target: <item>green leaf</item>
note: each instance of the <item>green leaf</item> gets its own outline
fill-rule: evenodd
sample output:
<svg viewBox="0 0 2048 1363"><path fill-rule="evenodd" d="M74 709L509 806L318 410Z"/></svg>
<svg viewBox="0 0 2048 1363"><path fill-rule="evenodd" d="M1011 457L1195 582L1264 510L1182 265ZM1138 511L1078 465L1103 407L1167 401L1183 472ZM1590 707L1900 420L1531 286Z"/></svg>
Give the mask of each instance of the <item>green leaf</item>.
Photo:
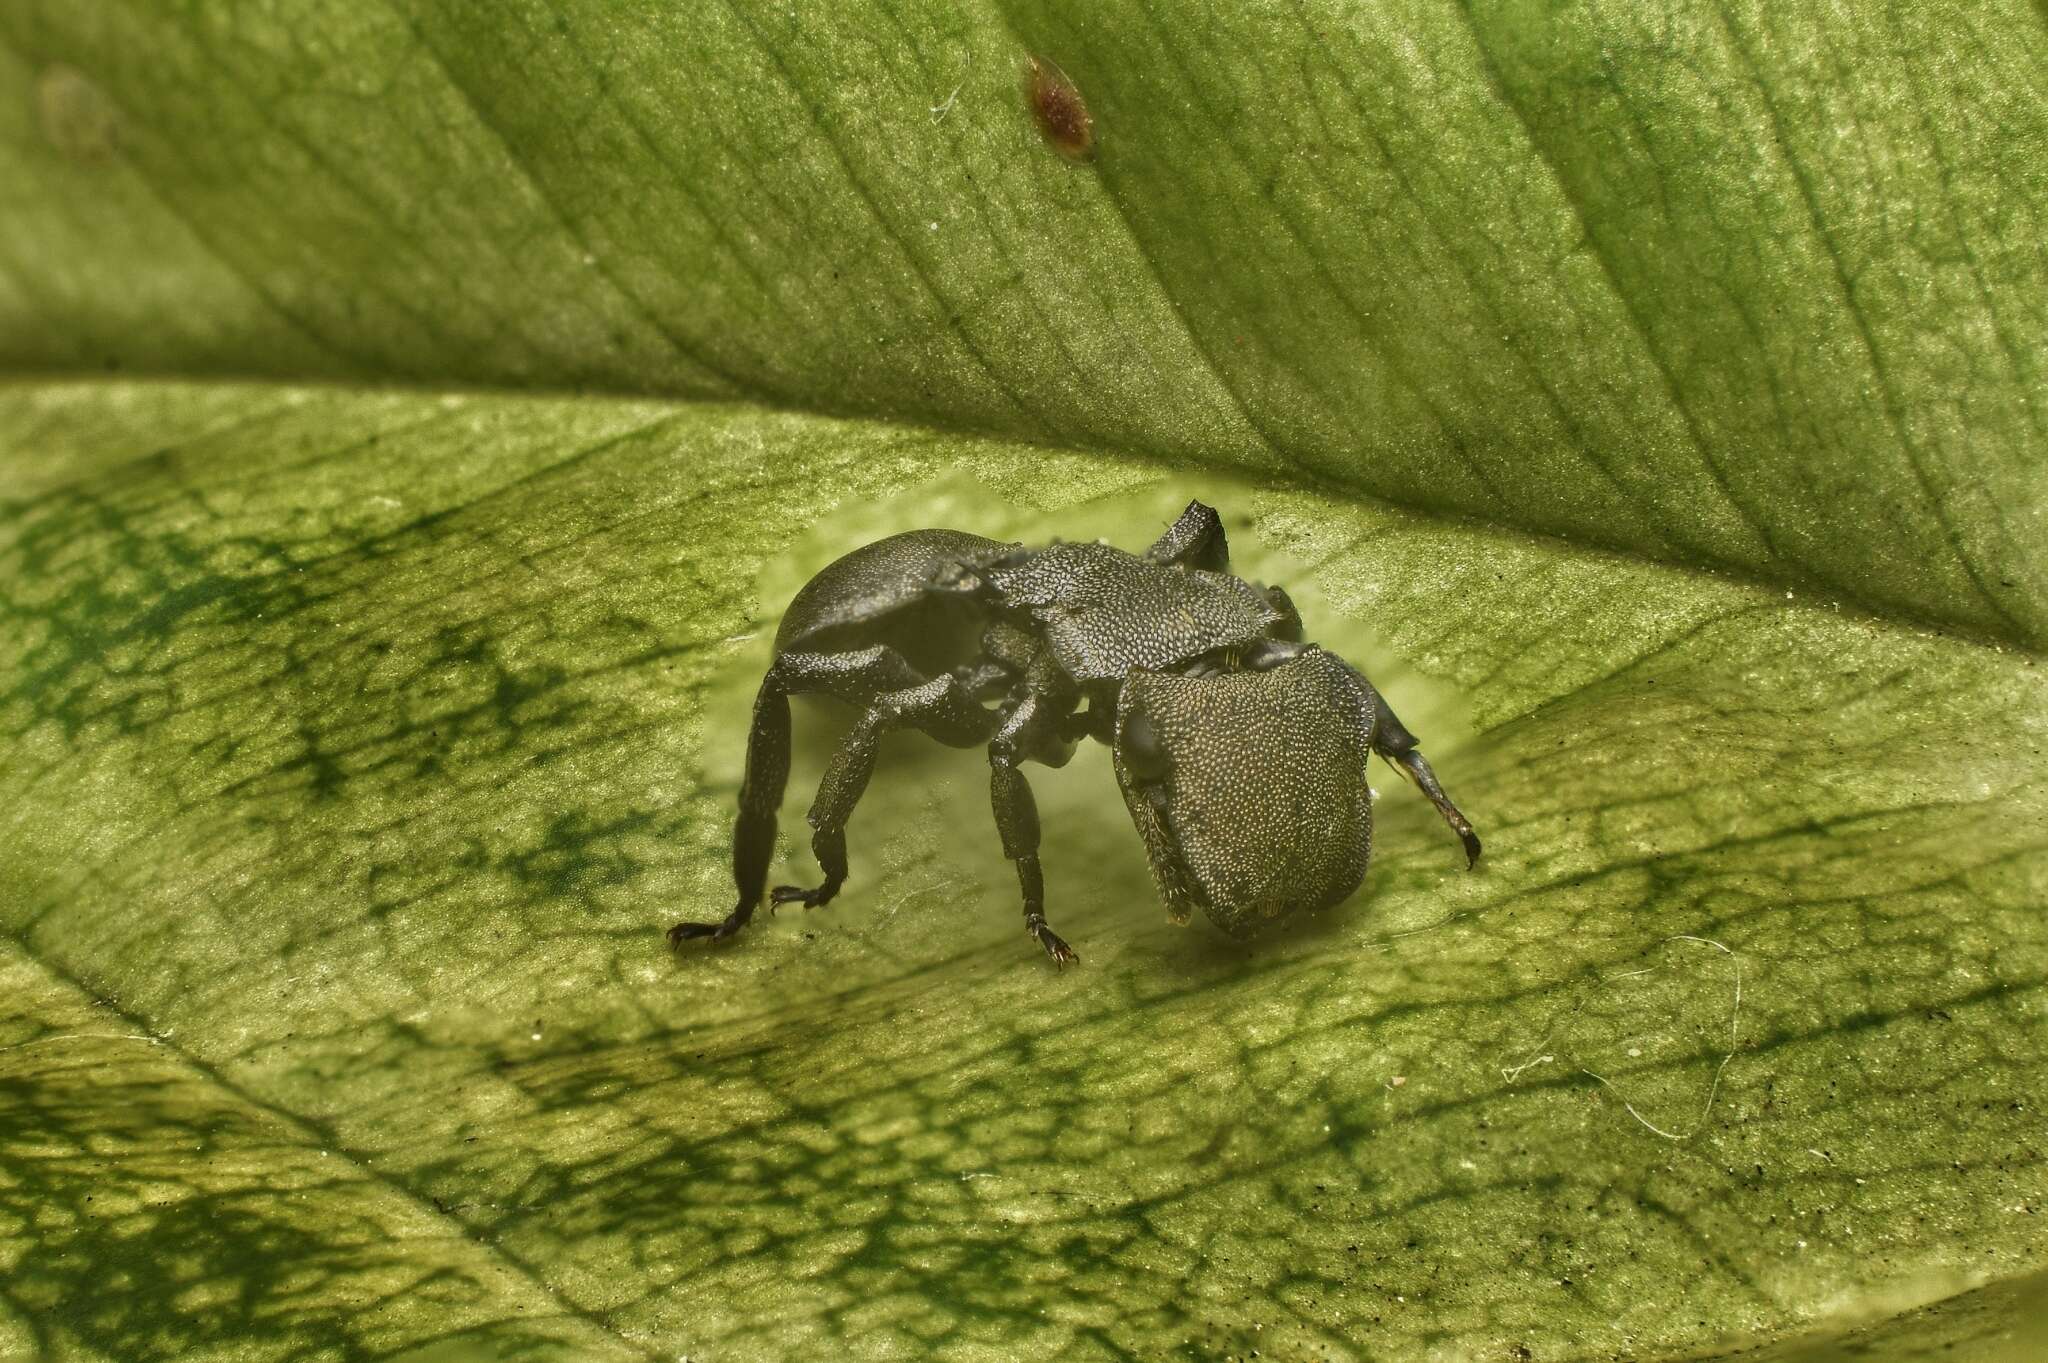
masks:
<svg viewBox="0 0 2048 1363"><path fill-rule="evenodd" d="M0 1358L1576 1358L2021 1356L2039 1339L2048 989L2048 564L2043 535L2045 23L2028 5L1876 9L1314 5L1219 17L1171 7L630 5L140 6L24 0L0 22L0 777ZM1313 631L1375 677L1488 841L1477 873L1421 801L1389 788L1365 891L1250 947L1166 924L1101 750L1039 773L1051 918L1084 963L1055 974L1025 936L975 754L893 742L852 830L854 879L831 909L761 918L728 949L669 953L666 925L722 912L746 712L781 605L844 549L915 524L1142 545L1194 494L1224 509L1240 570L1294 590ZM1094 160L1056 155L1025 104L1026 53L1056 58L1094 115ZM804 711L777 875L809 876L798 816L843 714Z"/></svg>

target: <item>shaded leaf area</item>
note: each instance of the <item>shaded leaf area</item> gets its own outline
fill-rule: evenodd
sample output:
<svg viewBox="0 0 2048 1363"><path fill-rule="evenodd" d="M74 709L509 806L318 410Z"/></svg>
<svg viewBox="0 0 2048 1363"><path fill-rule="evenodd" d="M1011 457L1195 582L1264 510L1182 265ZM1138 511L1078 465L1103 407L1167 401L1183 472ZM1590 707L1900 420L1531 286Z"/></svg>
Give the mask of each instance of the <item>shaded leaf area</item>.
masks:
<svg viewBox="0 0 2048 1363"><path fill-rule="evenodd" d="M174 1039L144 1033L119 1009L93 1000L9 943L0 946L0 1217L6 1249L5 1300L22 1315L21 1356L63 1358L84 1347L109 1358L214 1356L265 1359L320 1355L332 1358L423 1358L444 1347L482 1358L643 1358L550 1297L528 1272L476 1240L443 1212L416 1200L322 1140L322 1133L251 1098L183 1056Z"/></svg>
<svg viewBox="0 0 2048 1363"><path fill-rule="evenodd" d="M441 0L319 5L286 19L242 4L170 7L26 0L0 19L0 179L19 187L0 232L0 359L16 368L357 377L733 398L1268 472L1690 565L1710 565L2037 647L2048 637L2048 576L2038 551L2048 372L2048 179L2048 23L2024 0L1903 6L1582 4L1563 14L1525 0L1314 0L1242 8L992 0L940 8L883 0L827 7L522 0L482 9ZM1058 61L1092 113L1098 154L1075 166L1044 144L1022 88L1029 52Z"/></svg>
<svg viewBox="0 0 2048 1363"><path fill-rule="evenodd" d="M308 1357L339 1321L460 1329L542 1318L664 1356L1031 1357L1655 1357L1835 1329L2041 1268L2048 941L2044 691L2037 660L1742 584L1291 489L1193 481L1129 460L733 406L61 383L0 392L0 449L36 483L4 509L0 630L0 915L22 974L21 1037L114 1029L161 1040L0 1051L0 1079L33 1099L0 1151L0 1204L61 1209L61 1254L17 1211L0 1232L9 1295L43 1328L115 1357L174 1356L198 1337L159 1338L194 1281L267 1329L250 1356ZM670 956L666 924L723 912L742 723L775 613L795 583L848 546L921 523L1018 538L1150 539L1193 490L1224 508L1241 571L1296 589L1313 631L1373 674L1489 841L1476 874L1428 809L1389 779L1366 891L1251 948L1166 924L1101 752L1040 774L1051 918L1085 963L1054 974L1028 940L989 819L981 757L896 743L852 827L854 881L832 909L762 918L730 949ZM797 818L841 718L805 708L777 878L809 879ZM123 1221L76 1205L108 1166L133 1205ZM95 1275L145 1256L156 1268L110 1299ZM211 1196L245 1219L198 1231L189 1210ZM263 1246L289 1243L304 1274L265 1277Z"/></svg>

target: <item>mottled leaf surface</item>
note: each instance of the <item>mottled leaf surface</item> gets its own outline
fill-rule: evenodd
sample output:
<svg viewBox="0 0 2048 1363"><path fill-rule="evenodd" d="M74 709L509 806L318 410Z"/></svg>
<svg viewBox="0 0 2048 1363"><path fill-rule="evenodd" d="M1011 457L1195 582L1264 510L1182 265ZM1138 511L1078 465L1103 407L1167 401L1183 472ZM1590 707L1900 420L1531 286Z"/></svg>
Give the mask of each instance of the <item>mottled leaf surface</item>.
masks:
<svg viewBox="0 0 2048 1363"><path fill-rule="evenodd" d="M1159 5L347 5L24 3L0 14L0 964L0 1359L1294 1358L2022 1357L2038 1338L2048 1061L2048 555L2042 552L2044 22L2033 6L1272 5L1241 16ZM667 923L721 913L746 710L781 604L837 552L911 525L1143 545L1196 493L1224 509L1240 569L1293 590L1314 632L1375 677L1488 840L1476 873L1430 810L1382 769L1376 863L1363 894L1251 948L1165 922L1102 752L1040 774L1051 919L1084 961L1055 974L1024 935L978 755L895 741L852 828L854 880L831 909L762 918L730 949L669 954ZM1092 115L1092 161L1047 147L1025 99L1025 53L1056 58ZM804 709L777 878L808 879L800 814L844 713Z"/></svg>

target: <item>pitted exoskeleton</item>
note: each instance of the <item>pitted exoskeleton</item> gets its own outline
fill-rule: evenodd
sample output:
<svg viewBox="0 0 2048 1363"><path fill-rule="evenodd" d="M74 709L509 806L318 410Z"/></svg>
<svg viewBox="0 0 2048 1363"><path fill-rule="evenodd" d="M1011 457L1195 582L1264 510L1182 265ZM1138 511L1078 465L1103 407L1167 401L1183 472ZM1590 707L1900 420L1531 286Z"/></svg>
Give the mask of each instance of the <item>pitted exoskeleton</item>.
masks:
<svg viewBox="0 0 2048 1363"><path fill-rule="evenodd" d="M829 764L808 817L823 878L815 887L776 886L770 901L818 906L833 900L848 875L845 826L869 780L884 731L912 727L954 747L987 746L996 827L1020 878L1026 929L1058 964L1078 957L1046 923L1036 807L1021 764L1064 765L1083 736L1111 745L1118 780L1170 916L1183 923L1199 905L1223 931L1240 937L1294 911L1334 906L1362 883L1371 847L1371 798L1364 767L1376 752L1416 784L1463 841L1470 866L1480 855L1480 839L1442 790L1413 737L1367 680L1339 657L1303 640L1302 621L1285 592L1231 575L1224 529L1213 509L1194 501L1142 556L1099 543L1059 543L1035 549L945 529L905 532L857 549L824 568L793 599L776 634L773 660L755 702L734 839L735 906L720 923L678 922L669 940L727 939L746 925L762 898L790 758L789 695L825 691L860 710Z"/></svg>

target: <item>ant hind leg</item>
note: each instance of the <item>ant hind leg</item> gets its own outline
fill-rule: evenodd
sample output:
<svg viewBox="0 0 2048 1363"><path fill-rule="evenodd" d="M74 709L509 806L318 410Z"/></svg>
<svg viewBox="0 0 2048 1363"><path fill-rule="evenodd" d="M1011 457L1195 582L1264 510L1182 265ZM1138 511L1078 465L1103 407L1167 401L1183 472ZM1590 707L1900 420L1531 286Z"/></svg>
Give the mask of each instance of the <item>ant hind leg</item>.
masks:
<svg viewBox="0 0 2048 1363"><path fill-rule="evenodd" d="M1419 741L1401 722L1374 687L1353 669L1353 673L1366 688L1375 707L1375 721L1371 744L1372 749L1407 777L1434 806L1463 844L1469 868L1476 864L1482 849L1481 842L1470 822L1446 795L1430 765L1419 751Z"/></svg>
<svg viewBox="0 0 2048 1363"><path fill-rule="evenodd" d="M831 759L807 819L815 831L811 845L825 877L816 887L778 886L770 893L773 904L800 902L806 907L819 907L833 900L848 875L844 829L872 777L880 736L892 728L915 728L953 747L971 746L987 739L994 717L977 703L956 677L949 674L877 697L860 716Z"/></svg>
<svg viewBox="0 0 2048 1363"><path fill-rule="evenodd" d="M768 671L757 694L747 745L746 771L740 793L733 848L733 872L738 901L726 918L716 923L678 922L667 932L671 946L701 937L724 941L745 927L761 898L774 845L778 811L786 786L790 755L790 718L786 679L779 664Z"/></svg>

